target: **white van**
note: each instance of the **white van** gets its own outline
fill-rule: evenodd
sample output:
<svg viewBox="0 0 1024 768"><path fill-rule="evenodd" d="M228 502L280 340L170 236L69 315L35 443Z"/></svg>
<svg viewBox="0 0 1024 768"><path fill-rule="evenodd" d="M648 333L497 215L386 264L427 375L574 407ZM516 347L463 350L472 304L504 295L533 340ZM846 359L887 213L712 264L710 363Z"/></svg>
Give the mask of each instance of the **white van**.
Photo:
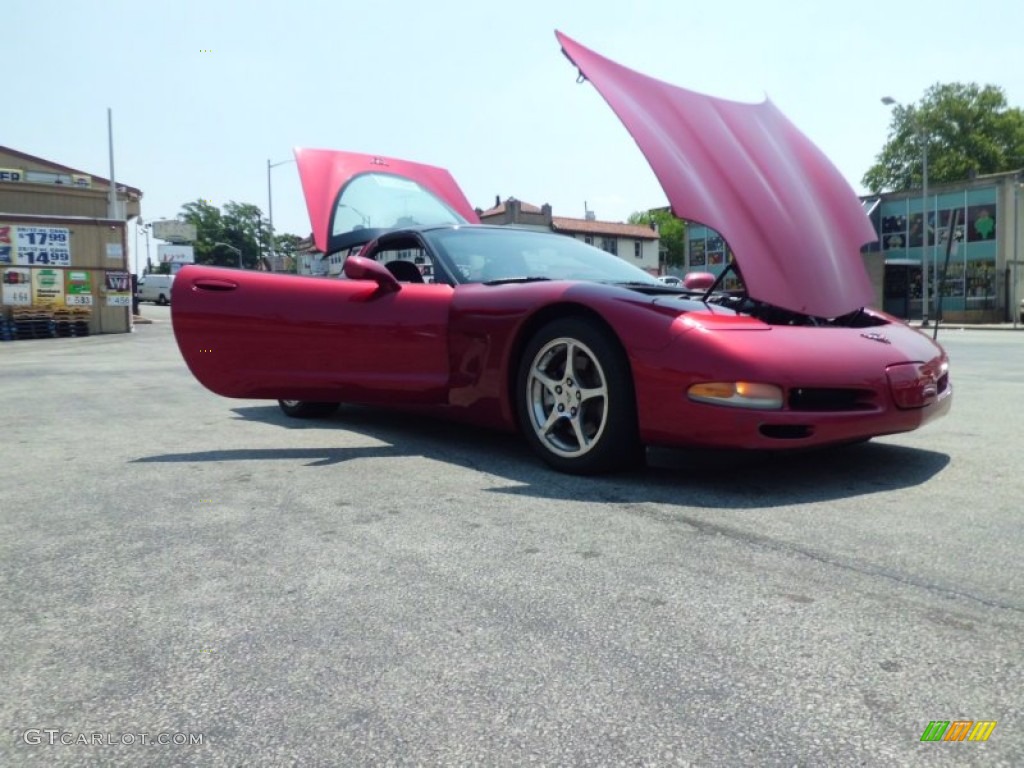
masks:
<svg viewBox="0 0 1024 768"><path fill-rule="evenodd" d="M170 304L171 290L175 276L151 274L140 277L138 281L138 301L150 301L162 305Z"/></svg>

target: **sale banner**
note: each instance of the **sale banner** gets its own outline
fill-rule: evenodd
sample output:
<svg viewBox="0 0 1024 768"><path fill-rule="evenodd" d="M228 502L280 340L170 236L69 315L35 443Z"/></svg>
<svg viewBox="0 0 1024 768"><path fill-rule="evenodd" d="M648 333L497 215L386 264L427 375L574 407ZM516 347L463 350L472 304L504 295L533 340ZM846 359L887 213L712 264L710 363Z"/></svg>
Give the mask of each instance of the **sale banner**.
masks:
<svg viewBox="0 0 1024 768"><path fill-rule="evenodd" d="M69 229L53 227L32 227L20 225L16 227L16 262L24 265L71 266Z"/></svg>
<svg viewBox="0 0 1024 768"><path fill-rule="evenodd" d="M14 231L15 228L11 225L0 225L0 265L11 265L17 263L16 239Z"/></svg>

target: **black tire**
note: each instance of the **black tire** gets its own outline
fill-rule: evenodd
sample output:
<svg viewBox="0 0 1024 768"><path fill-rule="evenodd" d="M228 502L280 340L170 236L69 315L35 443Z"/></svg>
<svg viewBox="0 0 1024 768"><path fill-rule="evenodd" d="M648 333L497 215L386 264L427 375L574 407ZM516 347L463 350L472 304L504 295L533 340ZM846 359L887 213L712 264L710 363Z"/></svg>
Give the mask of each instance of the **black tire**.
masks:
<svg viewBox="0 0 1024 768"><path fill-rule="evenodd" d="M169 302L165 295L163 293L159 294L156 304L163 306L168 304Z"/></svg>
<svg viewBox="0 0 1024 768"><path fill-rule="evenodd" d="M278 400L279 407L288 416L294 418L311 418L328 416L337 411L340 405L339 403L321 402L314 402L291 400Z"/></svg>
<svg viewBox="0 0 1024 768"><path fill-rule="evenodd" d="M628 361L618 342L609 332L583 317L570 317L553 321L541 328L527 343L518 364L515 391L515 405L520 427L531 448L554 469L571 474L594 474L631 468L642 462L644 454L638 435L634 387ZM573 370L567 370L566 361L569 348L573 350Z"/></svg>

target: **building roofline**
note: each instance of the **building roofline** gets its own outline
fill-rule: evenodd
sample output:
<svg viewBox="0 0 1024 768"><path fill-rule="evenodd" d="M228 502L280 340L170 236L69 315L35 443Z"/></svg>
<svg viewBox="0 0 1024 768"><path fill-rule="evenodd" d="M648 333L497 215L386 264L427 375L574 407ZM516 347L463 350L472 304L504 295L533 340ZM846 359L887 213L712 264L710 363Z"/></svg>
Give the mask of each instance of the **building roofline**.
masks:
<svg viewBox="0 0 1024 768"><path fill-rule="evenodd" d="M614 222L555 216L552 220L552 228L556 230L577 232L587 234L624 236L642 239L656 240L660 238L660 234L655 230L643 224L631 224L627 222Z"/></svg>
<svg viewBox="0 0 1024 768"><path fill-rule="evenodd" d="M112 219L105 217L74 216L55 214L31 214L0 212L0 221L11 222L25 221L36 222L51 222L76 224L96 224L114 226L126 226L128 220L118 219Z"/></svg>
<svg viewBox="0 0 1024 768"><path fill-rule="evenodd" d="M929 195L952 189L973 187L981 184L997 182L1011 179L1015 177L1024 182L1024 168L1015 170L980 175L952 182L929 182L928 187ZM879 198L907 197L921 196L921 186L909 189L885 191L860 195L859 200L864 201Z"/></svg>
<svg viewBox="0 0 1024 768"><path fill-rule="evenodd" d="M23 159L46 165L58 170L64 171L71 174L87 176L102 182L109 186L111 181L106 178L90 172L79 170L47 159L36 156L5 146L0 145L0 152L6 153ZM141 198L143 194L141 190L135 187L123 183L117 182L117 186L135 194Z"/></svg>

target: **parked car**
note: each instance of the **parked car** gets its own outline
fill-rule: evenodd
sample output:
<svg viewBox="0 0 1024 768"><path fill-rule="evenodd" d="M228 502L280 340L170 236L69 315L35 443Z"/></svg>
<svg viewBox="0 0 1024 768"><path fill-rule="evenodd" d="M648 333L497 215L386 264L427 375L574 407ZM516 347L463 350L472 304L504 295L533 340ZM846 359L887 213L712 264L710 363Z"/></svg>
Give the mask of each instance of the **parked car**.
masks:
<svg viewBox="0 0 1024 768"><path fill-rule="evenodd" d="M667 285L674 286L679 286L683 285L682 279L678 277L669 275L663 275L656 278L661 282Z"/></svg>
<svg viewBox="0 0 1024 768"><path fill-rule="evenodd" d="M170 303L172 295L172 289L176 275L167 275L149 274L138 278L138 295L139 301L147 301L162 305Z"/></svg>
<svg viewBox="0 0 1024 768"><path fill-rule="evenodd" d="M608 100L647 156L677 215L705 222L725 235L736 257L724 272L671 287L615 256L560 234L484 226L450 174L442 168L386 157L317 149L295 150L317 248L327 255L363 248L344 260L342 280L198 266L183 267L173 289L172 320L177 343L193 375L210 390L227 397L276 399L288 417L330 415L342 401L432 410L473 423L521 432L536 454L557 470L593 474L641 462L645 444L785 450L852 442L914 429L948 412L952 398L947 356L938 344L888 314L866 307L873 294L859 250L875 234L853 190L819 150L770 104L745 105L717 100L644 77L559 36L566 55ZM430 265L434 282L426 283L417 263ZM729 273L741 288L723 290Z"/></svg>

